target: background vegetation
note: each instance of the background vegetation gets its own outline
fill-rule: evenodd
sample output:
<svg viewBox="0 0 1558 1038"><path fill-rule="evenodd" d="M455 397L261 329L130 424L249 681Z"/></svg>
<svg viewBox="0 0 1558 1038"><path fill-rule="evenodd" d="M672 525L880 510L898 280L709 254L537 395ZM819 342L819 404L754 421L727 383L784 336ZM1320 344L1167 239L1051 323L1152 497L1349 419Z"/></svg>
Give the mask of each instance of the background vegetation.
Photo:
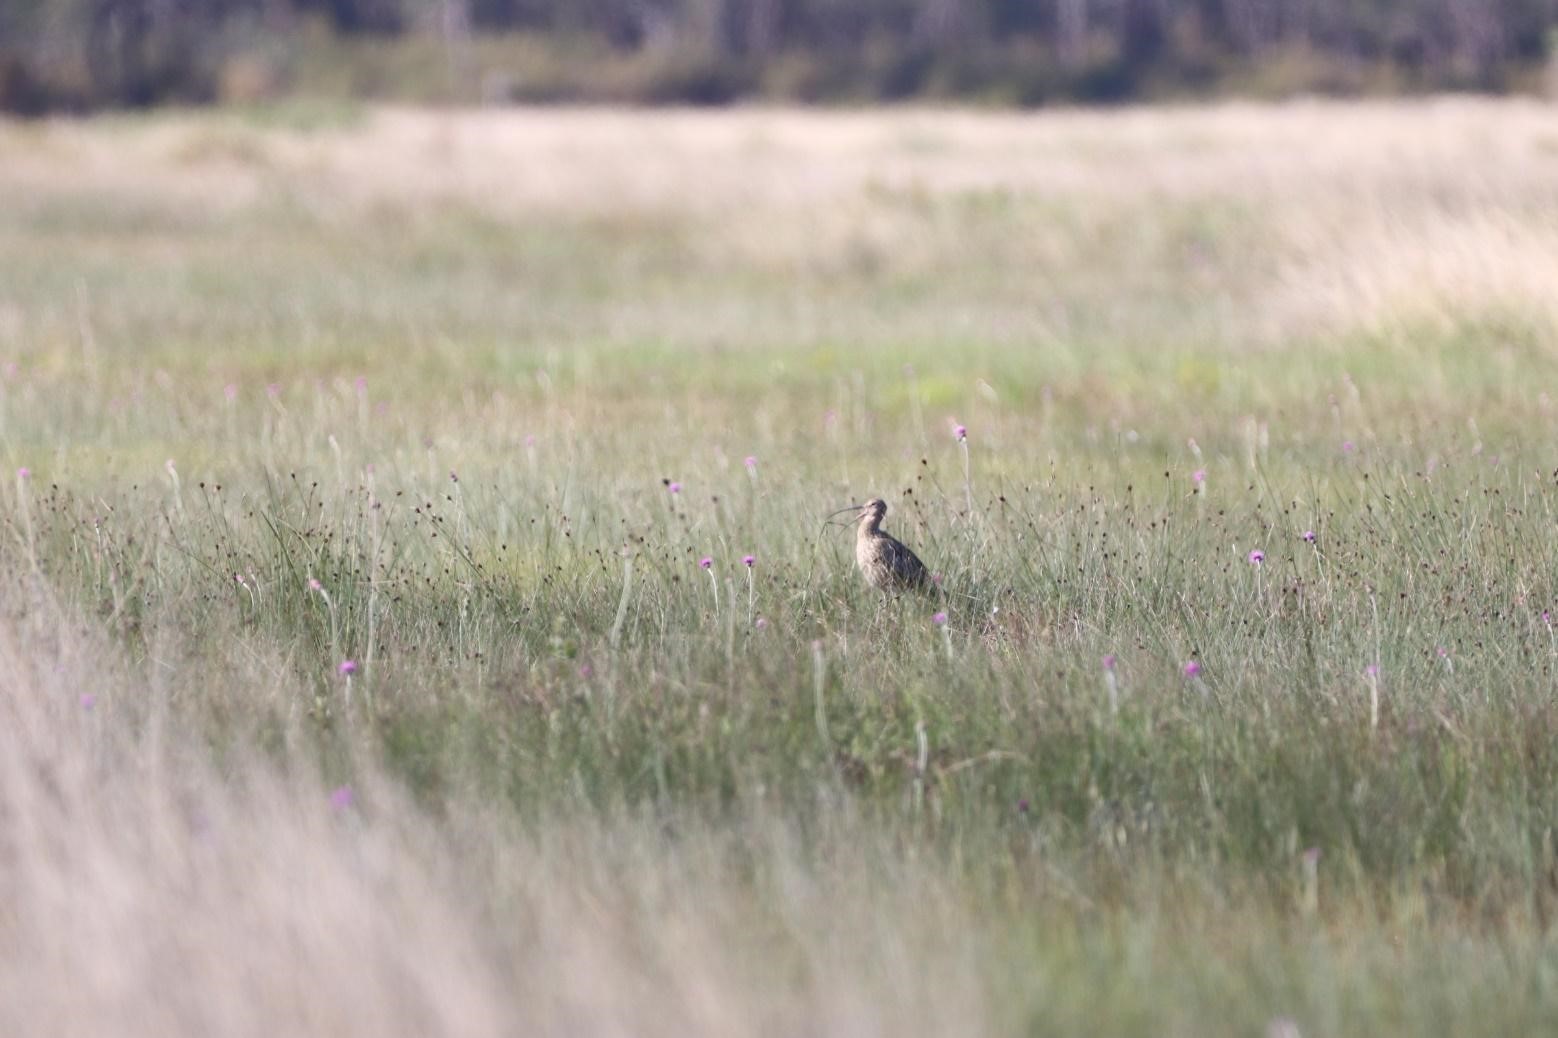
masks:
<svg viewBox="0 0 1558 1038"><path fill-rule="evenodd" d="M197 0L0 0L0 107L22 112L221 99L243 102L283 95L501 102L722 103L743 99L849 102L935 98L1009 105L1242 95L1401 93L1450 90L1541 92L1558 9L1553 0L948 0Z"/></svg>
<svg viewBox="0 0 1558 1038"><path fill-rule="evenodd" d="M0 125L0 452L3 456L0 815L0 1014L8 1033L897 1033L1170 1034L1543 1033L1558 1019L1554 575L1558 114L1534 103L1441 101L1054 114L431 112L311 106ZM820 526L821 514L874 493L943 581L934 596L884 602L858 585L846 531Z"/></svg>

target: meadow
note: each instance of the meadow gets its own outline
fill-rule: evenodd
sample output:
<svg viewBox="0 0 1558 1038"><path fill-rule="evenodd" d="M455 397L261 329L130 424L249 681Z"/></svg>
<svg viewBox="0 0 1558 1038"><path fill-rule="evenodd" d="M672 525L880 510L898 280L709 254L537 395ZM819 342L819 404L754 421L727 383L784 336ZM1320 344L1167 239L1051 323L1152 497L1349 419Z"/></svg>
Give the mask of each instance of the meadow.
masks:
<svg viewBox="0 0 1558 1038"><path fill-rule="evenodd" d="M1558 1028L1558 631L1558 109L1532 102L1446 100L1001 113L962 111L453 111L308 105L0 124L0 725L0 1030L17 1034L1181 1035L1534 1034ZM884 601L854 574L851 535L821 517L872 495L939 578L933 593Z"/></svg>

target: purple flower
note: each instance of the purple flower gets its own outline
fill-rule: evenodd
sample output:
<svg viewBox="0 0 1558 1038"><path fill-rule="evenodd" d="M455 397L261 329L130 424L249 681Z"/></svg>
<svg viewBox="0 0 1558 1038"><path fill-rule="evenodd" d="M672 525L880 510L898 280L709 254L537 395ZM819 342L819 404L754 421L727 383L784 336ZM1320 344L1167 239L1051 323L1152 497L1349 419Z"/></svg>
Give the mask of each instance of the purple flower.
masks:
<svg viewBox="0 0 1558 1038"><path fill-rule="evenodd" d="M365 393L367 389L367 380L365 376L360 375L355 378L354 383L355 390L360 394Z"/></svg>
<svg viewBox="0 0 1558 1038"><path fill-rule="evenodd" d="M1551 620L1550 611L1544 610L1541 615L1544 624L1551 626Z"/></svg>
<svg viewBox="0 0 1558 1038"><path fill-rule="evenodd" d="M1306 530L1301 536L1304 541L1311 544L1315 543L1316 539L1316 533L1312 530Z"/></svg>
<svg viewBox="0 0 1558 1038"><path fill-rule="evenodd" d="M1116 658L1114 654L1108 654L1102 657L1102 666L1107 671L1113 671L1116 666Z"/></svg>
<svg viewBox="0 0 1558 1038"><path fill-rule="evenodd" d="M587 663L580 666L578 670L579 676L586 679L590 678L593 673L592 667Z"/></svg>
<svg viewBox="0 0 1558 1038"><path fill-rule="evenodd" d="M1248 556L1248 560L1251 565L1260 566L1265 560L1265 555L1263 551L1259 549L1253 549Z"/></svg>
<svg viewBox="0 0 1558 1038"><path fill-rule="evenodd" d="M680 483L676 481L671 481L666 484L668 492L674 495L675 494L679 494L682 488Z"/></svg>
<svg viewBox="0 0 1558 1038"><path fill-rule="evenodd" d="M329 795L329 805L333 810L342 811L352 807L355 798L352 788L348 785L343 785L331 791Z"/></svg>
<svg viewBox="0 0 1558 1038"><path fill-rule="evenodd" d="M751 553L743 556L742 561L745 566L750 569L755 565L755 558Z"/></svg>
<svg viewBox="0 0 1558 1038"><path fill-rule="evenodd" d="M1191 678L1197 678L1201 672L1201 664L1196 659L1192 659L1183 664L1183 672L1186 677Z"/></svg>
<svg viewBox="0 0 1558 1038"><path fill-rule="evenodd" d="M338 666L338 670L340 674L349 678L352 675L358 671L358 663L350 659L345 659Z"/></svg>
<svg viewBox="0 0 1558 1038"><path fill-rule="evenodd" d="M956 440L960 442L966 441L967 437L967 427L961 424L955 424L953 431Z"/></svg>
<svg viewBox="0 0 1558 1038"><path fill-rule="evenodd" d="M747 456L744 460L745 467L749 470L755 470L757 466L757 458L754 456Z"/></svg>
<svg viewBox="0 0 1558 1038"><path fill-rule="evenodd" d="M1019 812L1026 814L1029 810L1029 801L1025 798L1019 800L1018 807Z"/></svg>
<svg viewBox="0 0 1558 1038"><path fill-rule="evenodd" d="M937 611L931 618L934 625L938 626L944 626L947 622L947 614L943 611Z"/></svg>
<svg viewBox="0 0 1558 1038"><path fill-rule="evenodd" d="M536 438L534 434L527 434L524 439L524 446L528 448L533 447L536 443Z"/></svg>
<svg viewBox="0 0 1558 1038"><path fill-rule="evenodd" d="M763 630L767 628L768 622L766 618L760 616L756 618L754 625L757 630Z"/></svg>
<svg viewBox="0 0 1558 1038"><path fill-rule="evenodd" d="M1356 449L1354 442L1350 440L1347 440L1342 443L1341 448L1344 453L1349 454L1354 453Z"/></svg>
<svg viewBox="0 0 1558 1038"><path fill-rule="evenodd" d="M17 469L17 477L22 480L30 479L31 472L28 467L24 466Z"/></svg>
<svg viewBox="0 0 1558 1038"><path fill-rule="evenodd" d="M322 591L322 585L316 578L310 577L307 582L307 586L310 591Z"/></svg>
<svg viewBox="0 0 1558 1038"><path fill-rule="evenodd" d="M1191 476L1193 483L1199 486L1204 483L1207 474L1205 468L1194 470Z"/></svg>
<svg viewBox="0 0 1558 1038"><path fill-rule="evenodd" d="M1449 654L1448 649L1443 646L1438 646L1435 651L1440 658L1447 658Z"/></svg>
<svg viewBox="0 0 1558 1038"><path fill-rule="evenodd" d="M266 389L267 396L273 400L279 397L281 392L281 388L279 384L274 382L267 384Z"/></svg>
<svg viewBox="0 0 1558 1038"><path fill-rule="evenodd" d="M229 402L235 401L238 395L238 388L236 384L229 383L224 388L224 393L225 399Z"/></svg>
<svg viewBox="0 0 1558 1038"><path fill-rule="evenodd" d="M1376 663L1374 664L1369 664L1365 669L1365 674L1371 678L1377 678L1380 672L1380 666Z"/></svg>
<svg viewBox="0 0 1558 1038"><path fill-rule="evenodd" d="M459 481L457 473L455 470L450 470L449 476L452 483L457 484Z"/></svg>
<svg viewBox="0 0 1558 1038"><path fill-rule="evenodd" d="M96 694L84 693L79 696L79 704L82 710L87 711L91 711L95 706L97 699Z"/></svg>
<svg viewBox="0 0 1558 1038"><path fill-rule="evenodd" d="M713 563L712 557L703 557L699 562L699 567L704 570L710 570Z"/></svg>

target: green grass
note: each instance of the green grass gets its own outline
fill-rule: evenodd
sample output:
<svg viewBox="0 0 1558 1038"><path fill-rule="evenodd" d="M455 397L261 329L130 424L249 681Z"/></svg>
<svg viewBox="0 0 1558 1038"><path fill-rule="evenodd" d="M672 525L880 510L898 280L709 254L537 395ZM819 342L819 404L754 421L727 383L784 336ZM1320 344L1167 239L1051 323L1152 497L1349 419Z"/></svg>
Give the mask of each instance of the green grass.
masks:
<svg viewBox="0 0 1558 1038"><path fill-rule="evenodd" d="M610 1028L603 990L623 980L620 1005L706 1032L887 1029L1049 1034L1260 1034L1290 1019L1304 1035L1540 1033L1558 1018L1554 826L1558 821L1558 613L1553 314L1540 299L1392 302L1327 320L1271 309L1301 271L1287 181L1251 190L1241 157L1262 131L1189 111L1164 114L1167 135L1210 134L1224 156L1191 187L1125 180L1120 198L1039 180L974 192L905 132L868 152L918 171L912 193L862 180L816 207L757 192L752 212L707 213L682 192L568 207L412 192L330 209L326 162L286 153L289 126L247 114L220 126L268 168L255 192L191 206L180 175L153 191L107 175L39 184L0 212L0 352L16 361L0 397L0 456L31 471L4 494L1 557L13 616L38 616L44 589L118 661L94 716L142 754L167 723L236 790L260 772L370 790L363 829L329 837L403 855L454 907L492 919L472 954L493 976L569 945L546 898L580 910L601 992L536 994L539 1032ZM876 493L942 582L933 595L882 602L854 576L849 531L820 525L825 512ZM1090 117L1102 150L1063 152L1102 179L1155 150L1106 117ZM1395 201L1423 225L1454 218L1453 180ZM375 148L371 117L307 130L339 147ZM198 133L217 114L71 133ZM825 161L791 139L765 160L794 175ZM145 143L134 163L227 161ZM1517 184L1481 200L1491 213L1523 211L1531 197ZM465 855L458 869L422 848L419 825ZM1385 174L1345 152L1338 181ZM1404 134L1445 115L1403 108ZM1338 266L1367 255L1339 239Z"/></svg>

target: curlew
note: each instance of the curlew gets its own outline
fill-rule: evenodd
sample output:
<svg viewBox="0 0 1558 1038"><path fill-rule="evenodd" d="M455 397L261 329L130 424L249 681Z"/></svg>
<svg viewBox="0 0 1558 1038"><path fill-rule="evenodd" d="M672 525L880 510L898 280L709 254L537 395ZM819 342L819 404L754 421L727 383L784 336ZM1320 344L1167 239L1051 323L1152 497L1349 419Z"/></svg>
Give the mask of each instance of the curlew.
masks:
<svg viewBox="0 0 1558 1038"><path fill-rule="evenodd" d="M886 502L880 499L871 499L861 506L850 506L833 514L856 510L856 562L862 576L871 587L886 592L924 589L928 579L928 570L911 549L880 528L887 509Z"/></svg>

